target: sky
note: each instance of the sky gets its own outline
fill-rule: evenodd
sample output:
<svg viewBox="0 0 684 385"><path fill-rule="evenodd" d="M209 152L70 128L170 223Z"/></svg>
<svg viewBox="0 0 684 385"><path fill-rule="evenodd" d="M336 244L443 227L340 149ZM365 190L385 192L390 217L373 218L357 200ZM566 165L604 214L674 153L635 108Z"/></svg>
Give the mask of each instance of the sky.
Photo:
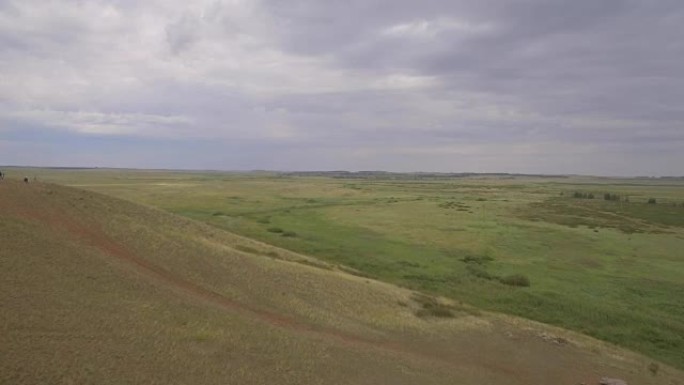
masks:
<svg viewBox="0 0 684 385"><path fill-rule="evenodd" d="M241 170L359 170L624 175L684 175L684 3L680 0L235 0L109 0L0 0L0 165L65 166Z"/></svg>

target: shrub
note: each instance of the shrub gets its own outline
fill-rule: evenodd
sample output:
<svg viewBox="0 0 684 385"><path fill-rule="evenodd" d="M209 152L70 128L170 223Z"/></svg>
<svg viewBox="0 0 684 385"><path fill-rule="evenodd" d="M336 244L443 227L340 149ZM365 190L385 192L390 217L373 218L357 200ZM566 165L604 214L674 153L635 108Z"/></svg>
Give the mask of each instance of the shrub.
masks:
<svg viewBox="0 0 684 385"><path fill-rule="evenodd" d="M574 191L573 197L579 199L594 199L594 197L595 197L593 193L575 192Z"/></svg>
<svg viewBox="0 0 684 385"><path fill-rule="evenodd" d="M269 224L270 222L270 218L266 217L262 218L257 219L257 222L263 224Z"/></svg>
<svg viewBox="0 0 684 385"><path fill-rule="evenodd" d="M483 264L487 262L493 261L493 258L489 256L467 256L460 260L466 263L470 263Z"/></svg>
<svg viewBox="0 0 684 385"><path fill-rule="evenodd" d="M530 287L530 281L528 277L521 274L515 274L499 278L499 281L503 284L511 286L526 287Z"/></svg>
<svg viewBox="0 0 684 385"><path fill-rule="evenodd" d="M620 201L620 196L616 194L606 193L604 195L604 200L611 201Z"/></svg>
<svg viewBox="0 0 684 385"><path fill-rule="evenodd" d="M660 368L659 364L655 362L651 362L648 367L648 368L652 375L656 376Z"/></svg>
<svg viewBox="0 0 684 385"><path fill-rule="evenodd" d="M649 198L648 203L649 204L656 204L657 202L655 198Z"/></svg>
<svg viewBox="0 0 684 385"><path fill-rule="evenodd" d="M434 297L418 293L413 295L412 299L421 305L422 308L415 312L416 316L422 318L431 316L434 317L446 318L450 318L454 317L453 308L449 305L440 302Z"/></svg>
<svg viewBox="0 0 684 385"><path fill-rule="evenodd" d="M467 267L467 271L471 274L478 278L489 280L490 280L496 277L494 277L485 270L485 269L478 265L474 264L468 264Z"/></svg>
<svg viewBox="0 0 684 385"><path fill-rule="evenodd" d="M276 233L283 233L283 229L278 227L270 227L266 230L269 232Z"/></svg>
<svg viewBox="0 0 684 385"><path fill-rule="evenodd" d="M287 237L296 237L297 235L297 233L293 231L284 231L283 233L282 231L282 236Z"/></svg>

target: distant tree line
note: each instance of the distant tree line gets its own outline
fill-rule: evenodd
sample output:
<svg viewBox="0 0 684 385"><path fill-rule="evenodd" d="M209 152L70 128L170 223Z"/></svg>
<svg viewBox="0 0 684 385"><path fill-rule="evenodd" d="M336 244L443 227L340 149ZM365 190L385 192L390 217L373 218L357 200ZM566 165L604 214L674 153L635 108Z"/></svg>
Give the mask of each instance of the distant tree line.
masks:
<svg viewBox="0 0 684 385"><path fill-rule="evenodd" d="M573 198L580 199L594 199L595 197L593 193L577 192L577 191L573 193Z"/></svg>
<svg viewBox="0 0 684 385"><path fill-rule="evenodd" d="M618 202L621 201L628 202L630 201L628 196L623 196L618 194L610 193L604 193L602 198L606 201L614 201ZM575 191L572 195L573 198L578 199L596 199L597 197L593 192L587 192ZM646 203L654 205L657 204L657 198L649 198ZM678 204L674 203L673 205L675 206ZM684 207L684 203L682 203L682 207ZM561 195L565 195L563 192Z"/></svg>
<svg viewBox="0 0 684 385"><path fill-rule="evenodd" d="M604 194L604 200L609 201L619 201L621 200L621 196L617 194L605 193Z"/></svg>

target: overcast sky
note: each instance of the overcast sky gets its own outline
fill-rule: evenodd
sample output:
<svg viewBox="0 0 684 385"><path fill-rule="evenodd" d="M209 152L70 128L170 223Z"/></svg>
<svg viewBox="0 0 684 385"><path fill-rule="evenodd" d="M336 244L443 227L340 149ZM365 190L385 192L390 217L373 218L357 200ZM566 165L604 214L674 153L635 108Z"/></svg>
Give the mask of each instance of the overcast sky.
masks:
<svg viewBox="0 0 684 385"><path fill-rule="evenodd" d="M678 0L227 0L220 1L152 0L88 1L0 0L0 164L158 168L309 170L467 171L480 172L570 173L602 175L684 175L684 1Z"/></svg>

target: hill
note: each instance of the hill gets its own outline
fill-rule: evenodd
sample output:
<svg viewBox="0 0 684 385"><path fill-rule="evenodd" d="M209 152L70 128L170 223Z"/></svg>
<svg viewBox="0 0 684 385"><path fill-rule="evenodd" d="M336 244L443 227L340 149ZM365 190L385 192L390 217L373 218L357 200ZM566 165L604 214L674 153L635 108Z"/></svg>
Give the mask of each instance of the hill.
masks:
<svg viewBox="0 0 684 385"><path fill-rule="evenodd" d="M622 378L631 384L682 384L683 372L577 334L518 319L492 314L355 275L353 271L283 250L155 209L82 190L50 184L9 181L0 182L0 330L0 384L55 383L238 384L595 384L603 376Z"/></svg>

